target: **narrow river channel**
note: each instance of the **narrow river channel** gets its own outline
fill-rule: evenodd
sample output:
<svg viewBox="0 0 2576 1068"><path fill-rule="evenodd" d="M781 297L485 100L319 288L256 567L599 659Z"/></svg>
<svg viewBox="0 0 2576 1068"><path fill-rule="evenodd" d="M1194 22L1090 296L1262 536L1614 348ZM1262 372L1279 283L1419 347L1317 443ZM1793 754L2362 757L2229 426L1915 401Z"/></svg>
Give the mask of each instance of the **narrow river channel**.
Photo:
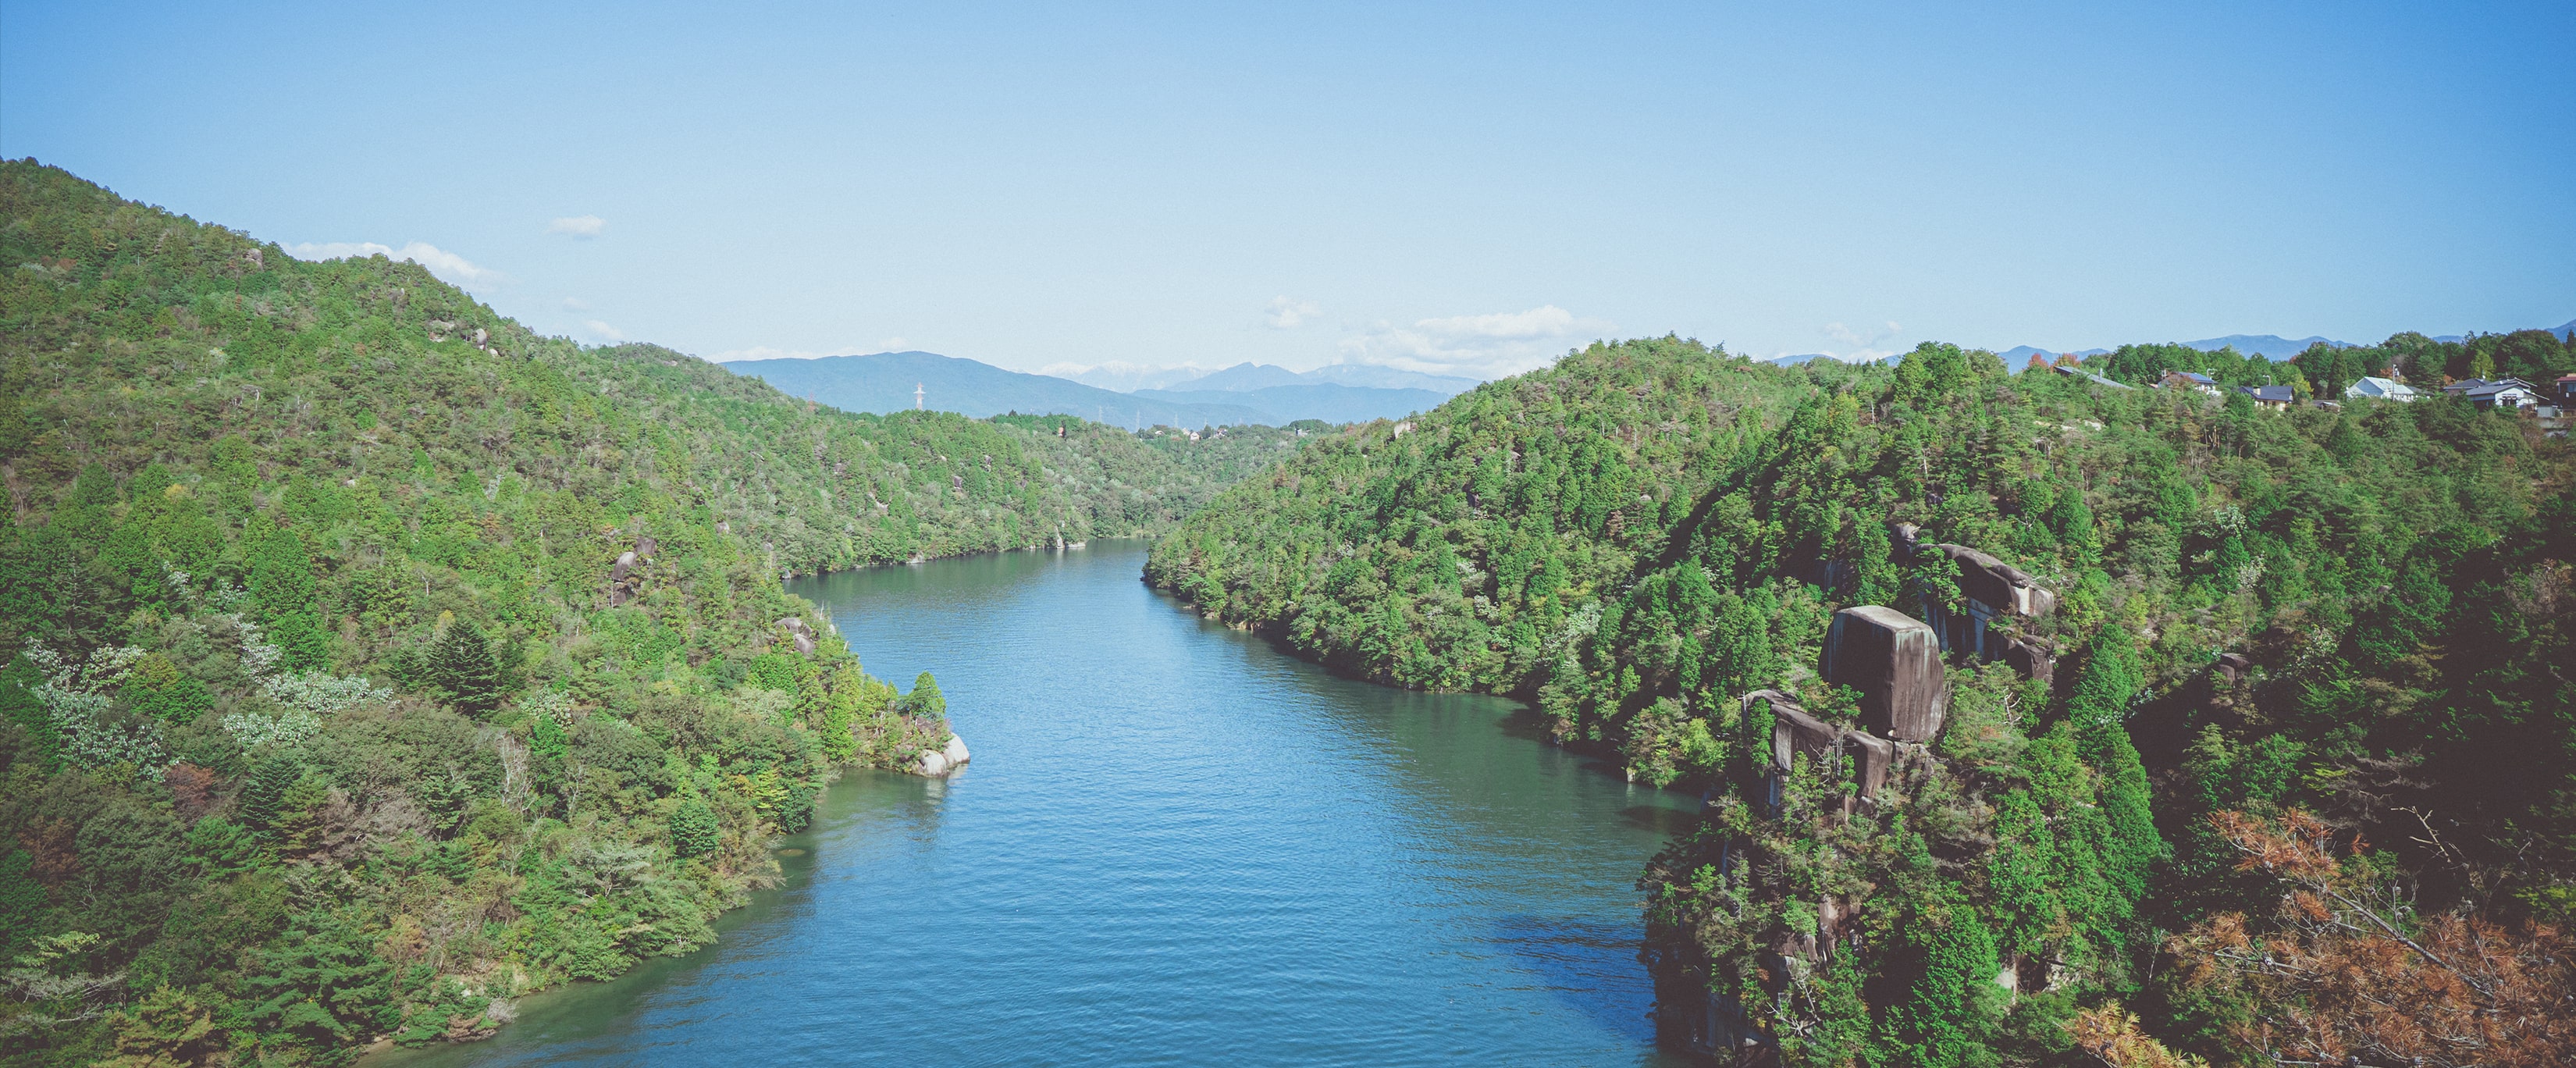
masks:
<svg viewBox="0 0 2576 1068"><path fill-rule="evenodd" d="M994 555L801 579L793 590L821 604L873 674L908 687L916 672L935 671L974 762L945 783L886 773L855 773L829 791L813 831L782 843L789 882L726 918L720 943L683 959L654 961L613 983L578 985L525 1000L519 1021L488 1042L370 1058L370 1066L590 1064L831 1065L1656 1065L1633 879L1642 863L1696 808L1695 798L1624 784L1614 771L1537 741L1529 712L1497 698L1416 694L1338 678L1250 636L1207 623L1141 584L1142 542L1096 542L1086 551Z"/></svg>

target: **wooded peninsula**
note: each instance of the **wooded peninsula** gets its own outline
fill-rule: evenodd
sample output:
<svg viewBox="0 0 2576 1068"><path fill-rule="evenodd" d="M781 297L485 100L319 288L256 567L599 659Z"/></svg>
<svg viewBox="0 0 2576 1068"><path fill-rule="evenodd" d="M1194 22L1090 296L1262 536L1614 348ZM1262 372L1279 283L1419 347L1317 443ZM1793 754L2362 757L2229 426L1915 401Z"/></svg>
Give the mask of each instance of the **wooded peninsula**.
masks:
<svg viewBox="0 0 2576 1068"><path fill-rule="evenodd" d="M1893 365L1771 367L1678 337L1596 345L1403 422L1352 428L1229 492L1156 545L1148 573L1214 617L1264 629L1341 669L1397 685L1526 695L1561 743L1608 755L1637 780L1706 791L1707 817L1641 874L1659 1026L1667 1041L1744 1062L1805 1065L2546 1064L2576 1045L2576 708L2567 676L2576 581L2576 463L2557 407L2494 399L2576 386L2562 337L2528 331L2445 342L2407 333L2370 348L2314 347L2288 363L2153 344L2011 371L1994 354L1926 343ZM2422 397L2372 397L2352 387L2395 375Z"/></svg>

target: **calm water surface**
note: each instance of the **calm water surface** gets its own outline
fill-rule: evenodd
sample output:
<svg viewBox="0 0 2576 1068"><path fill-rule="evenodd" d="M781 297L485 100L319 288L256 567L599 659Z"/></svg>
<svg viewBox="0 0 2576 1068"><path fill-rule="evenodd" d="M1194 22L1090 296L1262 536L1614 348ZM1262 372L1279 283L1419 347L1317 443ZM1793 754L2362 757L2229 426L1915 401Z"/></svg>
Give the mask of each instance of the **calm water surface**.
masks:
<svg viewBox="0 0 2576 1068"><path fill-rule="evenodd" d="M812 832L786 841L789 882L724 920L718 945L605 982L527 998L518 1021L490 1042L370 1059L374 1065L694 1064L791 1065L1624 1065L1669 1063L1653 1050L1633 879L1642 863L1696 808L1695 799L1628 785L1599 765L1536 741L1528 712L1500 699L1414 694L1333 677L1250 636L1205 623L1139 582L1143 544L1098 541L1087 552L1004 554L803 579L794 590L822 605L873 674L903 683L934 670L974 762L947 782L859 772L829 790Z"/></svg>

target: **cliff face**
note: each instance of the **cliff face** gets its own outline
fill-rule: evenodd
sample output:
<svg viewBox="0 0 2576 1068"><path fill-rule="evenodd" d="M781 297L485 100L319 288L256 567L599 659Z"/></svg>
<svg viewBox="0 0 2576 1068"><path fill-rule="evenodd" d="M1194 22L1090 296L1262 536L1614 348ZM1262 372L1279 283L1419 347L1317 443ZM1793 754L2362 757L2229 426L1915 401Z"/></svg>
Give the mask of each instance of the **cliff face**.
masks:
<svg viewBox="0 0 2576 1068"><path fill-rule="evenodd" d="M2271 926L2281 883L2236 873L2246 840L2212 828L2318 811L2348 851L2356 835L2386 852L2378 877L2427 888L2419 908L2506 925L2561 922L2576 861L2576 827L2550 797L2576 797L2576 720L2543 666L2567 655L2566 602L2542 595L2576 558L2576 462L2527 422L2441 403L2269 411L2191 391L2105 388L2069 375L2010 377L1991 355L1926 344L1894 368L1764 367L1672 339L1592 347L1545 371L1486 386L1397 428L1361 428L1231 492L1158 545L1148 575L1216 616L1273 629L1308 654L1398 685L1513 691L1533 697L1562 741L1617 752L1633 777L1707 790L1707 824L1671 844L1642 878L1662 1023L1675 1041L1800 1064L2039 1062L2065 1057L2074 1036L2138 1033L2223 1062L2265 1055L2238 1024L2322 996L2240 977L2224 955L2157 958ZM2421 814L2460 852L2427 846Z"/></svg>

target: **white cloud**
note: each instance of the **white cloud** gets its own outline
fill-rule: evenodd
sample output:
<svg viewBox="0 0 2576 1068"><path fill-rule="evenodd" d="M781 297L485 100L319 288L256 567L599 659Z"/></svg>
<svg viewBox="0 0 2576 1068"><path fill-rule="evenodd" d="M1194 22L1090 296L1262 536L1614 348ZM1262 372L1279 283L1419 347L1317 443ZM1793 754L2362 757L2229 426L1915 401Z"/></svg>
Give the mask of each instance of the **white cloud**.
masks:
<svg viewBox="0 0 2576 1068"><path fill-rule="evenodd" d="M1885 344L1899 337L1902 327L1894 321L1887 321L1882 328L1871 327L1853 328L1841 322L1827 323L1819 332L1838 344L1839 352L1834 348L1823 349L1822 354L1845 362L1856 363L1873 362L1904 350Z"/></svg>
<svg viewBox="0 0 2576 1068"><path fill-rule="evenodd" d="M1283 295L1271 299L1264 316L1266 324L1273 329L1292 329L1321 314L1322 310L1318 303L1308 300L1300 300Z"/></svg>
<svg viewBox="0 0 2576 1068"><path fill-rule="evenodd" d="M1565 336L1574 332L1577 321L1572 314L1557 306L1548 305L1522 312L1428 319L1418 321L1415 326L1439 336L1454 338L1483 338L1513 340Z"/></svg>
<svg viewBox="0 0 2576 1068"><path fill-rule="evenodd" d="M900 336L880 340L874 347L849 344L835 346L820 350L806 349L787 349L764 345L722 351L705 359L717 363L752 360L781 359L814 359L847 355L902 351L908 343Z"/></svg>
<svg viewBox="0 0 2576 1068"><path fill-rule="evenodd" d="M1578 341L1609 336L1616 328L1609 322L1583 318L1552 304L1524 311L1421 319L1406 328L1382 323L1364 333L1343 339L1340 346L1344 362L1377 364L1421 372L1493 379L1548 365Z"/></svg>
<svg viewBox="0 0 2576 1068"><path fill-rule="evenodd" d="M583 325L587 333L595 339L606 342L622 342L626 340L626 335L615 327L598 319L584 320Z"/></svg>
<svg viewBox="0 0 2576 1068"><path fill-rule="evenodd" d="M1204 376L1214 370L1194 363L1171 365L1136 364L1123 361L1107 361L1099 364L1054 363L1038 369L1035 373L1069 380L1119 392L1171 387Z"/></svg>
<svg viewBox="0 0 2576 1068"><path fill-rule="evenodd" d="M311 261L378 256L415 262L435 276L470 292L483 293L498 289L510 280L503 273L474 264L460 256L423 242L411 242L398 249L374 242L332 242L328 243L303 243L285 247L286 251L296 258Z"/></svg>
<svg viewBox="0 0 2576 1068"><path fill-rule="evenodd" d="M788 350L765 346L755 346L747 348L723 351L708 359L712 362L728 362L748 360L783 359L813 359L827 356L844 354L839 352L803 350Z"/></svg>
<svg viewBox="0 0 2576 1068"><path fill-rule="evenodd" d="M578 216L552 218L545 229L545 233L566 235L579 239L596 238L604 232L606 220L598 216L586 214Z"/></svg>
<svg viewBox="0 0 2576 1068"><path fill-rule="evenodd" d="M561 303L564 309L570 311L588 311L592 309L592 305L588 302L576 297L564 297Z"/></svg>

